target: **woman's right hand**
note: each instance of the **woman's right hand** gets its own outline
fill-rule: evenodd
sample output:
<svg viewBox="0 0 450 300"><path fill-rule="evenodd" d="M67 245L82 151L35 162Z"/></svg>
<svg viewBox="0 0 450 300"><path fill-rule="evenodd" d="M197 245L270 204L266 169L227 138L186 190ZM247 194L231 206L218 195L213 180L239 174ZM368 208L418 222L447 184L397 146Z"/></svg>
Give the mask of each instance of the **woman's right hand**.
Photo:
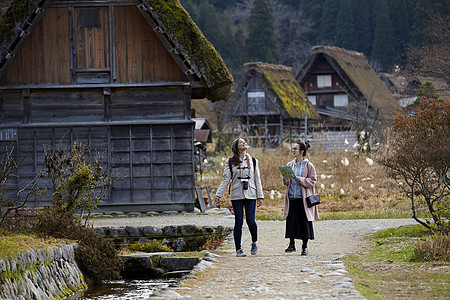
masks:
<svg viewBox="0 0 450 300"><path fill-rule="evenodd" d="M221 204L220 198L216 197L215 200L215 204L217 208L220 208Z"/></svg>
<svg viewBox="0 0 450 300"><path fill-rule="evenodd" d="M283 176L283 183L286 187L288 185L289 181L287 178L286 180Z"/></svg>

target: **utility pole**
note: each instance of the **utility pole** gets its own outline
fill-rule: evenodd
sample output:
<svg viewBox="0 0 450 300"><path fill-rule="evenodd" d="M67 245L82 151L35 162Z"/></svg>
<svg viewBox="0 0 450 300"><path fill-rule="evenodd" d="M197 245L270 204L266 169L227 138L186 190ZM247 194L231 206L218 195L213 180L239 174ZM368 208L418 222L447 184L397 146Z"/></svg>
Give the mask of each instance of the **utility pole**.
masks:
<svg viewBox="0 0 450 300"><path fill-rule="evenodd" d="M305 94L305 117L304 115L305 121L304 136L304 140L306 143L307 137L307 109L308 97L306 91Z"/></svg>

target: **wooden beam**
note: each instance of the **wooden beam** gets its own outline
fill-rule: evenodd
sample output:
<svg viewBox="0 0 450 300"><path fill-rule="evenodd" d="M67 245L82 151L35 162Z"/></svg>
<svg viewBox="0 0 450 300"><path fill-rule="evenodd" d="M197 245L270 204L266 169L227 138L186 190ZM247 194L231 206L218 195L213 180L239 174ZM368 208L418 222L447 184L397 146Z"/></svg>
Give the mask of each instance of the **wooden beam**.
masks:
<svg viewBox="0 0 450 300"><path fill-rule="evenodd" d="M111 6L126 5L134 5L133 1L129 0L82 0L84 1L76 0L53 0L50 7L66 7L75 5L80 6L103 6L103 7L107 5Z"/></svg>
<svg viewBox="0 0 450 300"><path fill-rule="evenodd" d="M10 90L33 89L37 89L41 90L52 89L50 90L59 89L80 89L84 90L104 88L136 88L140 87L153 88L159 88L163 87L166 88L175 87L190 86L190 82L156 82L154 83L148 83L114 84L85 84L63 85L18 85L2 86L2 90Z"/></svg>
<svg viewBox="0 0 450 300"><path fill-rule="evenodd" d="M133 125L169 125L173 124L182 125L189 125L196 122L189 120L131 120L129 121L125 121L103 122L82 122L60 123L49 123L27 124L21 124L16 126L9 124L1 124L0 129L5 128L17 127L24 128L53 128L82 127L95 127L110 126Z"/></svg>

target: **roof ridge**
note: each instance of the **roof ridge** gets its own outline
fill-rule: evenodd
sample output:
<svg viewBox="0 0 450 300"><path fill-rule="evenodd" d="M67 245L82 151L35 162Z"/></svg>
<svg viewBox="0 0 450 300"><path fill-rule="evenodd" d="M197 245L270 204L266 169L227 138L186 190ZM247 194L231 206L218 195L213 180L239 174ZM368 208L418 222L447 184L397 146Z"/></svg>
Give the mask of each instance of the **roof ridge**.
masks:
<svg viewBox="0 0 450 300"><path fill-rule="evenodd" d="M280 70L292 72L292 67L287 66L285 65L277 64L273 64L261 62L247 62L249 63L244 63L244 68L248 69L252 68L269 69L276 70Z"/></svg>
<svg viewBox="0 0 450 300"><path fill-rule="evenodd" d="M359 57L365 57L364 53L352 50L350 50L343 48L332 46L324 46L318 45L312 47L311 53L314 52L326 52L324 51L338 52L342 53Z"/></svg>

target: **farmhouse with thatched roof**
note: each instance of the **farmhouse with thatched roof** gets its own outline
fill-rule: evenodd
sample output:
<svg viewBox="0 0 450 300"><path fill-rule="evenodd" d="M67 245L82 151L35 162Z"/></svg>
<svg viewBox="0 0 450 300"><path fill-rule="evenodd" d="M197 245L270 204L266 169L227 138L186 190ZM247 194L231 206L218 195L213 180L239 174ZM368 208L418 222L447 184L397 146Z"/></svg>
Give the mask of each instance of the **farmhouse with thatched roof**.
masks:
<svg viewBox="0 0 450 300"><path fill-rule="evenodd" d="M0 6L0 144L13 143L25 159L18 172L17 180L9 185L6 196L11 197L42 169L44 147L70 146L74 141L81 140L90 143L92 151L106 152L106 162L119 179L114 182L105 198L98 206L102 208L127 211L192 210L195 202L194 183L194 122L191 118L191 99L207 97L211 102L230 98L233 79L220 56L203 35L177 0L98 0L94 1L72 0L3 0ZM43 202L28 205L46 205L50 199L43 199Z"/></svg>
<svg viewBox="0 0 450 300"><path fill-rule="evenodd" d="M292 68L281 65L276 65L258 62L244 64L246 72L229 105L230 109L230 116L238 120L237 124L243 124L244 128L248 134L248 139L259 139L271 144L281 144L285 136L286 132L302 132L305 118L305 95L299 84L296 81L292 74ZM307 118L313 119L320 117L310 102L307 102ZM240 130L243 128L235 128L235 130Z"/></svg>
<svg viewBox="0 0 450 300"><path fill-rule="evenodd" d="M365 56L361 53L336 47L324 46L315 46L303 66L297 74L296 79L307 93L307 97L312 103L321 117L321 121L330 129L347 129L355 122L362 118L382 122L389 122L397 111L401 110L395 98L388 90L368 63Z"/></svg>

